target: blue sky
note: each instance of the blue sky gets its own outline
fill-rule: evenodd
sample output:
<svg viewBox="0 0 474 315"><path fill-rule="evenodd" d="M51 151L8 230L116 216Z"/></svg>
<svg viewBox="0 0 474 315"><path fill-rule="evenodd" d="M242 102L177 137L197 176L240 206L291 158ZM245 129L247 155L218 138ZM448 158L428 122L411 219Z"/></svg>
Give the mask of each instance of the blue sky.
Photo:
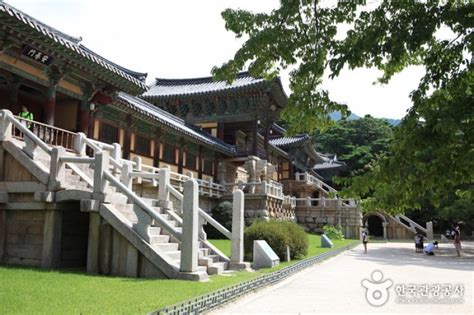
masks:
<svg viewBox="0 0 474 315"><path fill-rule="evenodd" d="M71 35L82 37L84 45L116 63L133 70L148 73L148 84L156 77L167 78L200 77L209 75L212 67L221 64L231 58L242 42L234 38L233 34L226 31L220 12L229 7L238 7L256 11L268 11L278 6L278 0L193 0L154 1L148 0L126 0L110 1L88 0L7 0L8 3L52 26ZM324 84L333 99L347 104L352 111L358 115L370 114L376 117L399 118L404 116L411 103L408 94L417 86L424 69L419 67L412 67L395 76L389 84L382 86L373 84L378 75L378 71L374 69L360 69L353 71L345 71L335 80L325 79ZM282 79L285 84L288 78L283 73Z"/></svg>

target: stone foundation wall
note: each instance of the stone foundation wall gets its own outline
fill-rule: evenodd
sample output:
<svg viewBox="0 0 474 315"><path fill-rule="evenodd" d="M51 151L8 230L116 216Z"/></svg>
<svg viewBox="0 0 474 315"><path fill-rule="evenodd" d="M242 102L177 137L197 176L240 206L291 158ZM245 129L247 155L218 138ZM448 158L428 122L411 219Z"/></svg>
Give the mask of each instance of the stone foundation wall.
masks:
<svg viewBox="0 0 474 315"><path fill-rule="evenodd" d="M340 209L330 208L302 207L297 207L296 212L297 222L304 227L306 231L316 233L322 233L324 225L341 225L346 238L360 238L360 229L362 225L362 212L356 208Z"/></svg>
<svg viewBox="0 0 474 315"><path fill-rule="evenodd" d="M10 210L0 210L0 222L0 233L3 234L0 238L0 262L4 264L14 265L35 266L40 266L42 258L43 238L45 215L45 211L37 210L24 210L20 211Z"/></svg>

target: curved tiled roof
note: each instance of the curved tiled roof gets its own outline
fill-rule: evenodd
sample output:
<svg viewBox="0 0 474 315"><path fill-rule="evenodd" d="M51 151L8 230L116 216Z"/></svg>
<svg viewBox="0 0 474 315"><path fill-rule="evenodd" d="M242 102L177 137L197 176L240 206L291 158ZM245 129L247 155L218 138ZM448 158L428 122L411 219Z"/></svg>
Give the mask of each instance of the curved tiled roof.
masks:
<svg viewBox="0 0 474 315"><path fill-rule="evenodd" d="M215 147L219 151L232 155L235 155L235 148L219 139L214 137L209 134L198 129L196 126L188 124L183 120L151 104L140 98L128 94L124 92L119 92L117 95L117 101L123 105L134 110L135 111L156 121L161 124L163 124L172 129L190 137L204 144Z"/></svg>
<svg viewBox="0 0 474 315"><path fill-rule="evenodd" d="M269 140L269 143L273 145L281 148L285 148L298 145L304 142L309 139L311 137L307 134L302 134L304 135L299 135L291 137L282 137Z"/></svg>
<svg viewBox="0 0 474 315"><path fill-rule="evenodd" d="M212 76L198 78L176 79L168 79L156 78L155 83L141 96L145 99L155 100L168 99L172 99L210 95L247 91L263 91L271 93L279 106L285 106L287 97L283 89L280 79L278 78L268 81L262 78L254 78L247 72L240 72L232 83L228 84L227 81L214 81Z"/></svg>
<svg viewBox="0 0 474 315"><path fill-rule="evenodd" d="M57 44L63 46L84 58L89 62L100 66L114 74L134 84L143 91L147 89L144 79L146 78L146 74L135 72L122 67L106 59L95 53L81 44L82 38L74 37L64 33L36 19L21 11L2 1L0 1L0 21L6 18L4 16L16 19L18 21L24 24L39 35L49 39L53 41Z"/></svg>

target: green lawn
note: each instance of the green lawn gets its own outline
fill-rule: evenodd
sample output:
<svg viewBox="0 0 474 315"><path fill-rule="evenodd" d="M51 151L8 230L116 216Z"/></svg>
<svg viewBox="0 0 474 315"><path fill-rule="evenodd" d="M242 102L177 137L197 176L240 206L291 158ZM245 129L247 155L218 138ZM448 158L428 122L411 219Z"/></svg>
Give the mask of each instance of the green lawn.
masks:
<svg viewBox="0 0 474 315"><path fill-rule="evenodd" d="M237 272L229 276L212 276L210 281L202 283L178 280L149 280L99 276L93 276L79 272L70 271L44 270L32 268L6 267L0 266L0 314L28 313L37 314L96 314L113 313L142 314L203 294L277 270L293 262L283 263L272 269L263 269L256 272ZM310 255L316 255L328 250L319 247L319 236L310 235ZM227 254L230 249L230 243L218 240L212 242ZM336 248L349 244L354 240L335 241Z"/></svg>

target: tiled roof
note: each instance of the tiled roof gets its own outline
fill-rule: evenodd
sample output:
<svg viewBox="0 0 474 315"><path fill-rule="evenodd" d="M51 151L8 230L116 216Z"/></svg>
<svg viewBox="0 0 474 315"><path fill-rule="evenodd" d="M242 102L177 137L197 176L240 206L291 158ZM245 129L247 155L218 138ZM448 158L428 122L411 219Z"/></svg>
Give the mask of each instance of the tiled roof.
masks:
<svg viewBox="0 0 474 315"><path fill-rule="evenodd" d="M82 38L77 38L64 33L52 27L45 24L23 12L0 0L0 25L4 21L5 16L15 19L29 27L33 33L35 32L39 35L54 41L55 43L65 47L74 52L91 63L99 65L109 71L131 82L137 86L143 91L147 89L145 82L146 74L132 71L124 68L106 59L95 53L81 44Z"/></svg>
<svg viewBox="0 0 474 315"><path fill-rule="evenodd" d="M326 169L341 168L341 167L345 169L346 165L344 162L340 162L331 160L326 162L314 165L313 169L317 171L320 170Z"/></svg>
<svg viewBox="0 0 474 315"><path fill-rule="evenodd" d="M236 92L257 91L261 91L270 92L277 103L281 107L286 106L286 101L287 97L283 89L280 79L276 78L270 81L260 78L254 78L247 72L241 72L230 85L225 81L214 81L212 77L193 78L183 79L166 79L156 78L156 82L141 96L145 99L152 100L173 99L221 94L223 93L227 94Z"/></svg>
<svg viewBox="0 0 474 315"><path fill-rule="evenodd" d="M214 137L207 133L200 130L195 126L187 124L185 121L151 104L140 98L128 94L124 92L119 92L117 98L120 103L135 111L171 128L180 133L188 136L204 144L215 147L219 151L232 155L235 155L235 148L219 139Z"/></svg>
<svg viewBox="0 0 474 315"><path fill-rule="evenodd" d="M302 134L304 135L300 135L292 137L282 137L269 140L269 143L273 145L278 147L285 148L292 146L295 146L304 142L310 138L311 137L307 134Z"/></svg>

